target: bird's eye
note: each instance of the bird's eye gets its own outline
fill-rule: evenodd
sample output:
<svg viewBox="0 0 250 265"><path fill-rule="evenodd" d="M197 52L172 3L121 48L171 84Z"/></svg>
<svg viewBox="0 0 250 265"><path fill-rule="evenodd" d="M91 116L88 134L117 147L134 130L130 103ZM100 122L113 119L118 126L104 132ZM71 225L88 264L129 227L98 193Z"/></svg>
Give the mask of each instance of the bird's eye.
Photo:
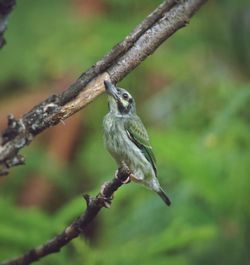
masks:
<svg viewBox="0 0 250 265"><path fill-rule="evenodd" d="M123 93L122 97L123 95L123 99L127 100L129 97L127 93Z"/></svg>

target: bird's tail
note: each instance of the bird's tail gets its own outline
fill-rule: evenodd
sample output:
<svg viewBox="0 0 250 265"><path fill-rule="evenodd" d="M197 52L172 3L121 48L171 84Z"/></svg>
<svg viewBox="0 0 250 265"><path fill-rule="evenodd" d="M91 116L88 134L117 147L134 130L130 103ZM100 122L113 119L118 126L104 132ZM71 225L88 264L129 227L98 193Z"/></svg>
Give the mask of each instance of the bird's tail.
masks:
<svg viewBox="0 0 250 265"><path fill-rule="evenodd" d="M170 206L171 205L171 201L169 197L167 195L161 187L159 191L157 191L157 193L165 203L166 205Z"/></svg>

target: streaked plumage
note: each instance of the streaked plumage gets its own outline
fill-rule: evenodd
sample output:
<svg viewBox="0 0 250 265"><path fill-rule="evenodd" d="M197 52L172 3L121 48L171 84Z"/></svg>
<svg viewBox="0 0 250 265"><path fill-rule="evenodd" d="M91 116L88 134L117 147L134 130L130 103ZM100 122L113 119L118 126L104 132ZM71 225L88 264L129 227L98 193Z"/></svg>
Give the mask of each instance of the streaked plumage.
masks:
<svg viewBox="0 0 250 265"><path fill-rule="evenodd" d="M116 161L119 167L125 163L133 173L132 180L138 183L142 184L158 193L167 205L170 205L170 200L162 189L157 178L156 161L153 153L148 134L141 120L136 114L135 102L131 95L126 90L121 88L117 88L111 83L107 81L104 81L109 101L109 113L105 116L103 121L105 144L110 153Z"/></svg>

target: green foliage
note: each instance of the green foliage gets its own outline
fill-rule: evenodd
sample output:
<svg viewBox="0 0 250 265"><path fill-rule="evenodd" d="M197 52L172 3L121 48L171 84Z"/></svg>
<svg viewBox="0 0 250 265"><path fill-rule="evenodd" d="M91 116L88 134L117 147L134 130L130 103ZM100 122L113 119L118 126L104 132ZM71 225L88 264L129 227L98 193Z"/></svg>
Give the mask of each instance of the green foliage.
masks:
<svg viewBox="0 0 250 265"><path fill-rule="evenodd" d="M249 119L250 91L247 42L249 38L249 24L231 33L229 21L239 16L238 10L242 10L241 1L222 1L209 4L191 20L190 25L176 34L150 58L121 83L136 96L138 112L148 129L157 162L160 181L172 199L173 205L168 209L155 194L138 185L130 184L122 187L115 195L111 209L102 211L95 222L86 230L86 237L78 238L59 253L42 259L38 264L87 264L92 265L135 264L139 263L160 265L171 264L182 265L205 264L248 264L250 239L250 210L249 206L250 194L249 176L250 168L250 154ZM72 159L65 164L48 154L44 144L32 144L24 153L27 160L26 166L16 168L0 186L0 260L10 258L44 242L60 231L86 208L82 196L83 191L95 196L104 181L112 177L116 168L115 163L104 148L102 136L102 119L107 110L107 103L104 95L84 109L82 137L78 142ZM70 3L79 1L36 1L26 0L19 2L11 17L6 37L9 43L0 52L0 89L7 94L7 84L18 82L26 84L27 90L40 89L41 80L50 85L51 79L68 74L75 75L91 65L134 27L153 7L152 1L132 1L104 0L104 12L92 17L81 17ZM46 206L29 208L20 207L20 197L28 180L34 172L43 176L54 186L54 197L48 198ZM230 44L232 38L237 38L236 47ZM249 11L249 3L245 1L244 9ZM223 10L227 10L225 17L221 18Z"/></svg>

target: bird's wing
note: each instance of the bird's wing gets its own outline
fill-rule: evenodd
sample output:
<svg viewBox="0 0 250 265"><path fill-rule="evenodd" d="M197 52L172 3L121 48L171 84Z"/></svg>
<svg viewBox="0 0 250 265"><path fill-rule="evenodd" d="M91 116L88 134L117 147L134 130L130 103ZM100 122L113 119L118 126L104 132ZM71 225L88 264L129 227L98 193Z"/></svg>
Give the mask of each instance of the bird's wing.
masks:
<svg viewBox="0 0 250 265"><path fill-rule="evenodd" d="M125 123L125 129L129 138L141 151L144 155L146 159L150 162L153 168L156 175L157 175L156 164L156 160L150 144L149 137L147 132L142 122L138 116L128 119Z"/></svg>

